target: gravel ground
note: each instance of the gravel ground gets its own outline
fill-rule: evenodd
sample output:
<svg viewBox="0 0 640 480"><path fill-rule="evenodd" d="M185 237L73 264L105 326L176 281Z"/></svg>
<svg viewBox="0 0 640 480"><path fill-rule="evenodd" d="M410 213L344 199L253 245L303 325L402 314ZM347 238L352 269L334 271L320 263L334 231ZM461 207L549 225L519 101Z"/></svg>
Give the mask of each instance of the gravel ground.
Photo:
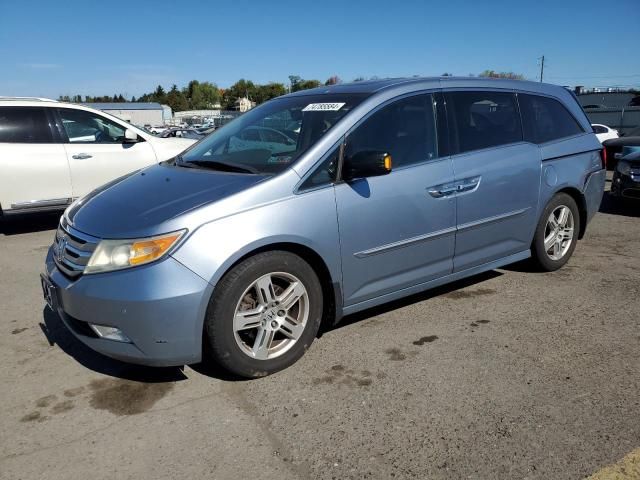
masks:
<svg viewBox="0 0 640 480"><path fill-rule="evenodd" d="M215 369L201 366L169 369L152 369L125 365L98 355L76 341L44 306L38 277L57 219L55 215L23 219L0 226L0 299L1 303L0 372L0 479L210 478L344 479L348 478L519 479L640 478L640 204L619 205L606 199L566 268L554 273L531 273L525 265L514 265L346 318L338 327L324 334L295 366L275 375L252 381L234 381Z"/></svg>

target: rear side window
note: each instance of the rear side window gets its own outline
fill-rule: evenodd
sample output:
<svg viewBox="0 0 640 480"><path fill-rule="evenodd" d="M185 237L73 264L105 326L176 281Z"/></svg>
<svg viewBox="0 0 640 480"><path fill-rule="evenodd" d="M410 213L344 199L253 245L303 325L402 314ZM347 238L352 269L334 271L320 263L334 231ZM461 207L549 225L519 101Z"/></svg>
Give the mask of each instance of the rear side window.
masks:
<svg viewBox="0 0 640 480"><path fill-rule="evenodd" d="M565 107L558 101L552 98L528 94L518 94L518 99L521 111L525 140L534 143L543 143L583 133L583 129L577 121Z"/></svg>
<svg viewBox="0 0 640 480"><path fill-rule="evenodd" d="M36 107L0 107L0 143L52 143L53 139L46 113L44 108Z"/></svg>
<svg viewBox="0 0 640 480"><path fill-rule="evenodd" d="M451 122L451 136L453 150L458 153L498 146L522 141L523 137L516 99L514 94L488 91L466 91L445 93L447 109Z"/></svg>

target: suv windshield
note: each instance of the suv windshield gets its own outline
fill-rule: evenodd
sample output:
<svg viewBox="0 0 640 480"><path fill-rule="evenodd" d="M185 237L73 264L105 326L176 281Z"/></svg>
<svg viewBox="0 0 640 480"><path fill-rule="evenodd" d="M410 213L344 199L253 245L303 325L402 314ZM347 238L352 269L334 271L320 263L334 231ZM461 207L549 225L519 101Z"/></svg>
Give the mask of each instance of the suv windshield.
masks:
<svg viewBox="0 0 640 480"><path fill-rule="evenodd" d="M178 165L262 174L277 174L290 166L323 135L365 98L365 94L323 94L288 97L272 100L248 112L207 137L187 151L179 158Z"/></svg>

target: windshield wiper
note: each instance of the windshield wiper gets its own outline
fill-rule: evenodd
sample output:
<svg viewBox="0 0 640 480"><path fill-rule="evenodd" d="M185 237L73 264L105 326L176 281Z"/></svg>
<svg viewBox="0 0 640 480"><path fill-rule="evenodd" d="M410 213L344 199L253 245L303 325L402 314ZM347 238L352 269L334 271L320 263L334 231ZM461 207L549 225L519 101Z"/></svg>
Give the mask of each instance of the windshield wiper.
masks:
<svg viewBox="0 0 640 480"><path fill-rule="evenodd" d="M235 163L216 160L184 160L182 156L178 156L176 159L176 165L189 168L196 168L198 167L226 171L244 173L257 174L260 172L255 168Z"/></svg>

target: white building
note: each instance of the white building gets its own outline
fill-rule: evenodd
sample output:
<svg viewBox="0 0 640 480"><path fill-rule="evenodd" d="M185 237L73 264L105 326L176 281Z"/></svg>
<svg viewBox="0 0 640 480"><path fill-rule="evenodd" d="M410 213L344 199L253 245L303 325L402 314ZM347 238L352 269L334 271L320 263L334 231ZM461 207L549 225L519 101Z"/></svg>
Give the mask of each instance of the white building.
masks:
<svg viewBox="0 0 640 480"><path fill-rule="evenodd" d="M158 103L128 102L116 102L112 103L84 103L84 105L97 109L118 117L134 125L163 125L165 122L165 111L162 105Z"/></svg>
<svg viewBox="0 0 640 480"><path fill-rule="evenodd" d="M235 102L235 109L241 112L245 112L251 109L256 106L256 103L252 101L246 97L240 97L242 98L238 98Z"/></svg>

